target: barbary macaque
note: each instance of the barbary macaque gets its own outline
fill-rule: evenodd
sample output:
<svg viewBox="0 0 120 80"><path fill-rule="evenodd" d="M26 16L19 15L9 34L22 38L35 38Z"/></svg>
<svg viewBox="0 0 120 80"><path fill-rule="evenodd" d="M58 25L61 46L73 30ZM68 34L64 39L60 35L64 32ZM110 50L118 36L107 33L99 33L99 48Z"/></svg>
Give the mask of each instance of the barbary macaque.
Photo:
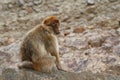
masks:
<svg viewBox="0 0 120 80"><path fill-rule="evenodd" d="M60 64L59 48L57 37L56 35L60 33L59 30L60 23L59 19L55 16L52 16L45 18L42 23L43 24L40 24L36 26L31 30L28 32L23 41L21 44L20 48L21 60L22 60L21 64L18 65L19 68L31 68L38 71L43 72L51 72L55 66L56 66L58 70L62 70L61 63Z"/></svg>

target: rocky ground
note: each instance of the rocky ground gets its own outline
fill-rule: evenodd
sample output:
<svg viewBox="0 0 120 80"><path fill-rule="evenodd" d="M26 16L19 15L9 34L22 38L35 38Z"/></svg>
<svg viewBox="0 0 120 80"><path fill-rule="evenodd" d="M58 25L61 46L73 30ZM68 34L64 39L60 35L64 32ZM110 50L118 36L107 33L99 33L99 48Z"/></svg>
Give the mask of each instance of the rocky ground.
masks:
<svg viewBox="0 0 120 80"><path fill-rule="evenodd" d="M36 25L40 23L46 17L51 15L55 15L59 17L61 21L61 25L60 29L61 33L58 37L59 42L60 46L60 50L61 62L64 69L70 72L81 73L79 72L90 71L97 75L97 73L107 73L115 75L115 78L111 79L112 80L120 80L120 78L118 78L120 74L120 21L120 1L118 0L66 0L2 0L4 1L0 1L0 13L1 11L0 20L0 65L1 63L0 70L1 75L2 73L6 67L15 68L16 64L19 63L19 44L21 40L25 33ZM104 79L101 78L97 80L106 80L108 79ZM91 79L86 79L86 80L90 80ZM48 80L50 79L45 79Z"/></svg>

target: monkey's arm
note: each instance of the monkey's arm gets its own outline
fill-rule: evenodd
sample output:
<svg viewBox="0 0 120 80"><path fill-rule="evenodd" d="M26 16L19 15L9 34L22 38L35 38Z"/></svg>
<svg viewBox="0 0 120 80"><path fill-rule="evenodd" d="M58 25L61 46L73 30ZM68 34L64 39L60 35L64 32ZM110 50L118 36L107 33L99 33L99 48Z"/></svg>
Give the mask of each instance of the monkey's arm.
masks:
<svg viewBox="0 0 120 80"><path fill-rule="evenodd" d="M51 55L56 57L56 65L59 70L63 70L62 69L60 61L59 51L59 47L58 42L56 36L55 39L52 43L51 48L51 52L50 50Z"/></svg>

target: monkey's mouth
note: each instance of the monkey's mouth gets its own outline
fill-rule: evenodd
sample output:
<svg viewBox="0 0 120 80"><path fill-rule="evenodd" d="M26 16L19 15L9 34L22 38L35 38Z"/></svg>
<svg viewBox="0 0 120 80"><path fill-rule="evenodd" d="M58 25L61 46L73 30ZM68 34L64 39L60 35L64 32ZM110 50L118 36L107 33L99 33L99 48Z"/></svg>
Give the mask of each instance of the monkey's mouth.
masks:
<svg viewBox="0 0 120 80"><path fill-rule="evenodd" d="M55 34L60 34L60 33L59 29L57 29L53 28Z"/></svg>
<svg viewBox="0 0 120 80"><path fill-rule="evenodd" d="M60 32L58 31L56 32L54 33L56 34L60 34Z"/></svg>

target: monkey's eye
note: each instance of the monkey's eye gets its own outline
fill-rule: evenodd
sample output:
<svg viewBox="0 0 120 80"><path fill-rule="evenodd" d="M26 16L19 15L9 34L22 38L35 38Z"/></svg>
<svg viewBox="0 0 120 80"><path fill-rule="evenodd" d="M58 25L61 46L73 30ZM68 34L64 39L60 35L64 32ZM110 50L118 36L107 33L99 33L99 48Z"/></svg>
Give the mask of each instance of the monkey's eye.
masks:
<svg viewBox="0 0 120 80"><path fill-rule="evenodd" d="M53 24L52 22L52 26L55 27L58 25L54 22Z"/></svg>

